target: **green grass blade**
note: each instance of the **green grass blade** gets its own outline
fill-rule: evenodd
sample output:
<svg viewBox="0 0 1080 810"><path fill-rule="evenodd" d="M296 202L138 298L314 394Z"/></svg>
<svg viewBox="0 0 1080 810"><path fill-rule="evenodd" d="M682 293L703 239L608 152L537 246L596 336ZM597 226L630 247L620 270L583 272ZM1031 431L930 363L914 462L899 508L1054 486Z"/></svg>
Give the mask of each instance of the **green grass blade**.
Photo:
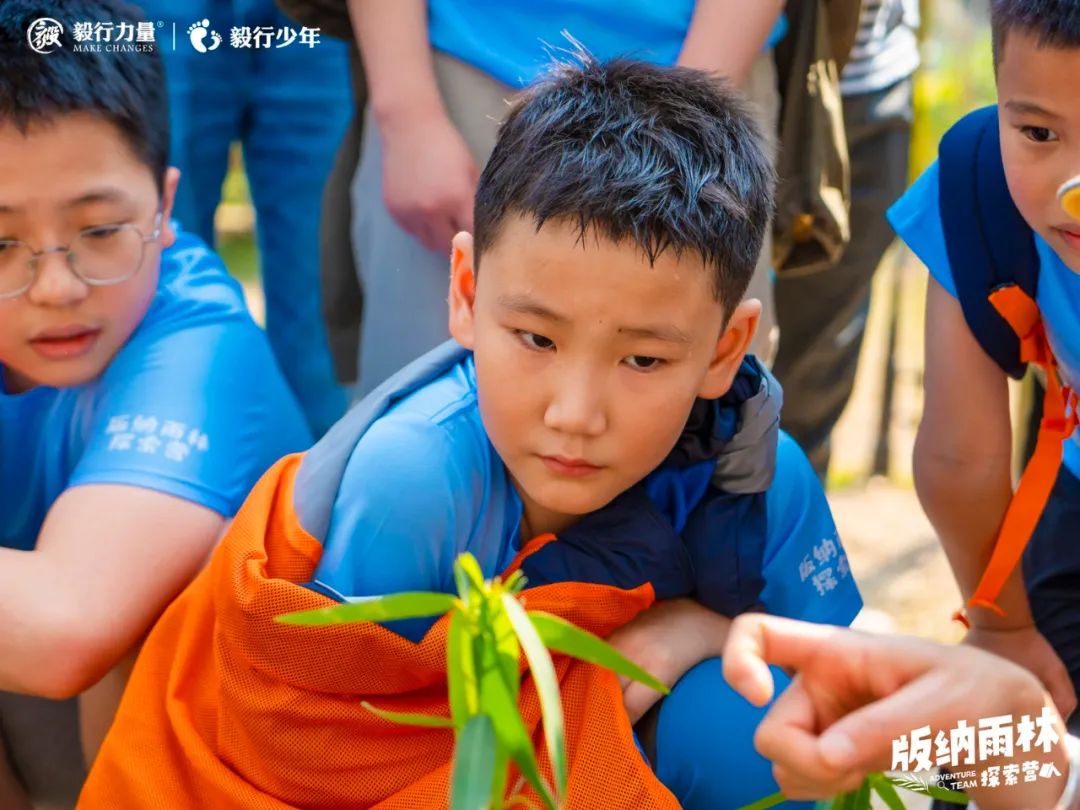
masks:
<svg viewBox="0 0 1080 810"><path fill-rule="evenodd" d="M512 593L517 593L524 589L527 583L527 579L522 571L519 569L513 572L507 579L504 584L504 589Z"/></svg>
<svg viewBox="0 0 1080 810"><path fill-rule="evenodd" d="M787 800L782 792L777 792L761 799L751 804L743 806L738 810L767 810L783 803Z"/></svg>
<svg viewBox="0 0 1080 810"><path fill-rule="evenodd" d="M461 729L469 718L479 712L479 694L472 640L469 634L468 618L460 611L454 611L451 615L448 628L447 651L447 673L448 695L451 713L455 727Z"/></svg>
<svg viewBox="0 0 1080 810"><path fill-rule="evenodd" d="M871 788L869 779L864 779L858 790L854 792L851 806L852 810L871 810Z"/></svg>
<svg viewBox="0 0 1080 810"><path fill-rule="evenodd" d="M494 807L500 807L496 800L501 800L506 794L509 775L509 764L510 760L509 753L500 745L496 744L496 750L495 767L491 790L491 795Z"/></svg>
<svg viewBox="0 0 1080 810"><path fill-rule="evenodd" d="M892 783L881 774L871 774L868 778L874 791L876 791L878 795L886 806L891 810L906 810L905 806L903 802Z"/></svg>
<svg viewBox="0 0 1080 810"><path fill-rule="evenodd" d="M495 655L495 662L501 673L504 681L511 694L513 702L517 704L521 678L519 666L521 647L509 616L506 611L500 596L493 594L485 597L489 601L485 604L490 637L493 642L492 648Z"/></svg>
<svg viewBox="0 0 1080 810"><path fill-rule="evenodd" d="M512 594L504 593L502 599L506 612L519 640L529 665L540 701L546 745L554 776L556 796L565 795L567 778L566 749L563 712L559 687L551 657L525 610Z"/></svg>
<svg viewBox="0 0 1080 810"><path fill-rule="evenodd" d="M476 590L480 592L485 592L489 589L486 586L484 577L478 561L471 553L465 552L457 557L454 564L455 573L459 569Z"/></svg>
<svg viewBox="0 0 1080 810"><path fill-rule="evenodd" d="M457 591L463 605L466 610L470 607L473 596L473 589L470 582L463 569L455 563L453 567L453 574Z"/></svg>
<svg viewBox="0 0 1080 810"><path fill-rule="evenodd" d="M470 718L458 734L452 767L450 803L452 810L488 810L492 805L491 798L492 781L496 758L495 750L496 739L491 718L481 714Z"/></svg>
<svg viewBox="0 0 1080 810"><path fill-rule="evenodd" d="M599 637L577 627L558 616L538 611L530 611L528 615L545 645L551 649L606 668L645 685L665 695L670 691L664 684L629 660Z"/></svg>
<svg viewBox="0 0 1080 810"><path fill-rule="evenodd" d="M293 625L318 626L362 622L379 622L442 615L452 610L457 602L455 595L430 592L406 592L382 596L357 602L351 602L317 610L292 613L276 617L277 622Z"/></svg>
<svg viewBox="0 0 1080 810"><path fill-rule="evenodd" d="M504 679L490 649L485 656L485 663L480 673L480 699L482 710L490 716L495 729L495 734L498 741L549 810L555 810L556 806L552 793L541 777L533 745L520 713L518 703Z"/></svg>
<svg viewBox="0 0 1080 810"><path fill-rule="evenodd" d="M361 705L370 712L382 718L393 722L411 726L454 729L454 722L449 718L431 715L426 715L414 713L403 713L379 709L366 701L362 701Z"/></svg>

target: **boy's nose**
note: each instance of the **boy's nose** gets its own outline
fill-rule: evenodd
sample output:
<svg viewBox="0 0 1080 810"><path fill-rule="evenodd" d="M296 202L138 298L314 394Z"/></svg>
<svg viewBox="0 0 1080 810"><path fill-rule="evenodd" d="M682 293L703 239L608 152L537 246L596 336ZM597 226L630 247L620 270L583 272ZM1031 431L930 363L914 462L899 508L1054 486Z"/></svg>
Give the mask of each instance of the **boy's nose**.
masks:
<svg viewBox="0 0 1080 810"><path fill-rule="evenodd" d="M590 378L590 374L583 373L572 376L568 375L560 378L557 389L548 406L545 415L545 426L563 433L578 435L594 436L602 434L606 429L606 416L598 381Z"/></svg>
<svg viewBox="0 0 1080 810"><path fill-rule="evenodd" d="M1077 176L1063 184L1058 193L1059 201L1064 211L1076 220L1080 221L1080 176Z"/></svg>
<svg viewBox="0 0 1080 810"><path fill-rule="evenodd" d="M86 298L90 290L89 286L73 272L68 263L68 255L64 250L40 254L36 260L36 275L32 285L25 294L31 302L40 306L69 306L79 302Z"/></svg>

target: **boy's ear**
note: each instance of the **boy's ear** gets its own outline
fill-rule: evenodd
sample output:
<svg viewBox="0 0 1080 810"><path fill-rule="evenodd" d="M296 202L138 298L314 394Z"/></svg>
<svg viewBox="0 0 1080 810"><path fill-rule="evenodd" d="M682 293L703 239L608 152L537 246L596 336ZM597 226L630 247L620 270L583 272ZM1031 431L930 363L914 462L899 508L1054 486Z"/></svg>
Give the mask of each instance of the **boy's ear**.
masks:
<svg viewBox="0 0 1080 810"><path fill-rule="evenodd" d="M700 390L697 396L707 399L716 399L727 393L756 332L762 309L761 302L756 299L747 299L736 306L729 319L727 326L717 341L714 352Z"/></svg>
<svg viewBox="0 0 1080 810"><path fill-rule="evenodd" d="M456 341L464 347L470 349L474 348L474 312L476 289L475 259L473 238L470 233L463 231L457 234L452 241L451 265L449 299L449 331Z"/></svg>
<svg viewBox="0 0 1080 810"><path fill-rule="evenodd" d="M162 248L167 248L174 244L176 235L171 223L171 215L180 178L180 170L174 167L169 167L166 171L162 187L161 212L162 212L161 235L160 239Z"/></svg>

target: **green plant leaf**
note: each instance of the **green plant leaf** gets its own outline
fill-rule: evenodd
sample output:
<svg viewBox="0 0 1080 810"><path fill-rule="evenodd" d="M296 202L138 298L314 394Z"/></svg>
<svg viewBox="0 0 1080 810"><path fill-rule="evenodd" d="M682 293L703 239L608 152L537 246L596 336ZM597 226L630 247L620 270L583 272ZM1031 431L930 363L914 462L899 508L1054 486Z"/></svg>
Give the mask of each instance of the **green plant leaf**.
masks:
<svg viewBox="0 0 1080 810"><path fill-rule="evenodd" d="M453 574L458 595L462 602L463 608L467 611L470 607L472 603L474 589L472 588L469 580L461 566L455 563L453 567Z"/></svg>
<svg viewBox="0 0 1080 810"><path fill-rule="evenodd" d="M852 810L871 810L871 789L869 779L864 779L858 790L852 794L852 802L851 806Z"/></svg>
<svg viewBox="0 0 1080 810"><path fill-rule="evenodd" d="M554 776L556 796L565 795L567 779L566 751L563 713L559 686L551 658L525 609L512 593L504 593L502 597L503 605L527 659L540 701L546 745Z"/></svg>
<svg viewBox="0 0 1080 810"><path fill-rule="evenodd" d="M541 777L533 745L520 713L519 706L496 661L493 646L490 642L485 646L483 663L479 674L481 710L490 716L494 726L497 740L539 796L548 810L555 810L556 806L552 793Z"/></svg>
<svg viewBox="0 0 1080 810"><path fill-rule="evenodd" d="M469 631L468 619L462 611L453 611L449 621L447 643L447 677L448 695L452 718L456 728L461 729L469 718L479 712L479 694L472 640Z"/></svg>
<svg viewBox="0 0 1080 810"><path fill-rule="evenodd" d="M517 569L508 577L504 584L504 589L512 593L518 593L527 585L527 579L521 569Z"/></svg>
<svg viewBox="0 0 1080 810"><path fill-rule="evenodd" d="M515 704L517 703L520 687L521 676L519 666L521 649L517 634L506 611L500 595L493 593L487 597L486 609L488 618L488 626L494 644L495 660Z"/></svg>
<svg viewBox="0 0 1080 810"><path fill-rule="evenodd" d="M454 729L454 722L449 718L413 713L403 713L379 709L366 701L362 701L361 705L370 712L382 718L393 722L411 726Z"/></svg>
<svg viewBox="0 0 1080 810"><path fill-rule="evenodd" d="M761 799L751 804L743 806L738 810L766 810L788 801L782 792L777 792Z"/></svg>
<svg viewBox="0 0 1080 810"><path fill-rule="evenodd" d="M356 602L350 602L318 610L291 613L276 617L276 621L284 624L314 626L363 622L379 622L423 617L445 614L454 608L458 601L454 595L430 592L402 592Z"/></svg>
<svg viewBox="0 0 1080 810"><path fill-rule="evenodd" d="M880 774L871 774L868 778L872 787L877 793L881 799L890 810L906 810L905 806L899 795L891 782Z"/></svg>
<svg viewBox="0 0 1080 810"><path fill-rule="evenodd" d="M493 724L490 718L482 714L471 716L458 733L452 767L450 803L452 810L486 810L492 806L491 787L496 758L495 754L496 740Z"/></svg>
<svg viewBox="0 0 1080 810"><path fill-rule="evenodd" d="M494 807L499 807L498 802L502 800L506 793L509 774L509 765L510 759L509 754L502 746L497 744L496 748L495 769L491 789L492 802Z"/></svg>
<svg viewBox="0 0 1080 810"><path fill-rule="evenodd" d="M851 792L840 794L833 799L832 810L854 810L854 805L855 793Z"/></svg>
<svg viewBox="0 0 1080 810"><path fill-rule="evenodd" d="M539 611L529 611L528 615L544 643L548 648L603 667L642 683L665 695L669 694L669 688L625 657L602 639L557 616Z"/></svg>
<svg viewBox="0 0 1080 810"><path fill-rule="evenodd" d="M471 553L465 552L457 557L454 564L455 571L460 569L467 579L477 591L484 593L489 589L486 585L484 577L478 561Z"/></svg>

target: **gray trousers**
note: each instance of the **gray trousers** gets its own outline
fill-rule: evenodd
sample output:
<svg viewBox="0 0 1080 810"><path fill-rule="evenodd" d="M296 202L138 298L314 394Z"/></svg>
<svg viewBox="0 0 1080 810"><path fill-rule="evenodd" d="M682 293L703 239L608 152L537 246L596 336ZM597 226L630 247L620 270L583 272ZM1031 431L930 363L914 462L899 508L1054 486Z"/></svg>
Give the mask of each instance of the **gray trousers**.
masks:
<svg viewBox="0 0 1080 810"><path fill-rule="evenodd" d="M773 370L785 392L782 425L805 450L818 474L824 479L830 456L830 435L852 393L858 359L869 312L872 276L895 235L884 217L887 209L907 188L912 117L912 79L908 78L880 91L844 98L844 113L851 163L851 241L838 265L808 276L776 278L775 296L781 340Z"/></svg>
<svg viewBox="0 0 1080 810"><path fill-rule="evenodd" d="M365 113L361 157L352 185L353 224L352 243L364 298L359 353L358 383L353 396L363 397L395 371L448 338L449 244L445 252L431 251L398 226L384 206L382 191L382 152L379 132L369 108ZM443 53L433 53L437 83L452 122L458 128L478 163L483 166L495 145L498 125L515 90L477 69ZM771 359L776 341L770 275L771 243L766 245L747 296L761 299L764 309L753 351L765 360ZM746 90L749 97L756 102L764 131L775 134L780 102L771 54L763 54L756 62Z"/></svg>

